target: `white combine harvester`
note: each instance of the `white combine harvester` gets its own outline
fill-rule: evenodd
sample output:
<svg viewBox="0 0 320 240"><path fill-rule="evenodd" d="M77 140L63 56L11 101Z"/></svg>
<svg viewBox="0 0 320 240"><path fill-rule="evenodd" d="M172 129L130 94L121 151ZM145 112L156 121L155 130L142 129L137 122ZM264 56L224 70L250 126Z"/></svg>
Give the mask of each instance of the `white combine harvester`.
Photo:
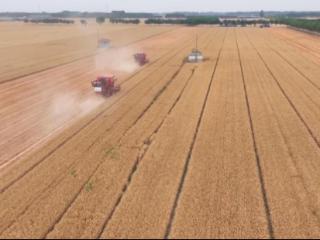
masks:
<svg viewBox="0 0 320 240"><path fill-rule="evenodd" d="M197 62L201 62L205 59L204 58L202 54L201 51L198 50L198 37L196 37L196 48L192 50L192 52L188 55L187 60L188 62L193 63Z"/></svg>
<svg viewBox="0 0 320 240"><path fill-rule="evenodd" d="M189 54L188 58L188 62L200 62L204 60L204 58L202 54L199 50L195 49L194 48L190 54Z"/></svg>

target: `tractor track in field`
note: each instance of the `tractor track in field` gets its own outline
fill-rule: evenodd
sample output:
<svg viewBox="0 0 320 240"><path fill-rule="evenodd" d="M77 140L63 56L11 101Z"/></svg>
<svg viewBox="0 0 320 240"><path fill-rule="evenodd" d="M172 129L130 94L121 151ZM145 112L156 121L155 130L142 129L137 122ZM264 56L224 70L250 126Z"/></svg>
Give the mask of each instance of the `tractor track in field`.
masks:
<svg viewBox="0 0 320 240"><path fill-rule="evenodd" d="M279 88L281 92L288 102L300 120L308 132L319 149L320 149L320 143L305 120L292 101L280 83L279 80L274 74L265 60L259 51L249 38L246 32L245 34L249 42L253 48L257 53L262 61L264 65L274 80Z"/></svg>
<svg viewBox="0 0 320 240"><path fill-rule="evenodd" d="M53 149L43 157L35 164L21 175L14 180L12 181L0 190L0 194L4 193L10 187L17 182L34 169L41 163L50 156L56 151L62 147L62 146L73 138L85 128L106 112L113 106L117 104L117 103L131 92L143 82L150 75L159 70L158 69L158 68L151 72L145 77L139 81L139 82L126 92L126 94L120 97L115 101L97 114L81 127L73 133ZM133 78L143 70L146 68L142 68L134 74L122 82L122 84L132 79ZM168 53L163 56L148 65L148 67L149 67L155 64L162 59L171 54L170 50ZM180 51L188 46L188 42L184 47L180 48L174 55L178 54ZM163 66L168 63L164 62L159 68L163 67ZM1 163L0 167L4 164L6 163Z"/></svg>
<svg viewBox="0 0 320 240"><path fill-rule="evenodd" d="M31 76L35 74L44 72L50 70L66 65L73 63L96 56L100 55L104 53L109 49L118 49L126 47L152 38L155 37L163 35L173 31L175 31L180 28L179 27L177 28L171 29L163 32L146 37L142 39L137 40L123 45L118 47L111 47L103 51L99 52L97 51L91 54L78 58L74 60L69 61L65 63L56 65L54 66L39 70L40 71L35 71L31 73L26 74L6 80L0 81L0 86L5 83L15 81L21 78Z"/></svg>
<svg viewBox="0 0 320 240"><path fill-rule="evenodd" d="M178 188L176 194L175 198L168 221L165 232L164 237L167 240L170 235L174 219L176 214L176 210L178 205L181 194L183 190L185 179L187 175L189 166L191 159L195 143L197 139L198 134L202 120L204 112L206 108L208 97L212 87L213 81L216 71L217 68L219 64L221 54L227 34L227 32L226 31L218 54L218 55L217 59L214 65L212 74L208 88L207 92L206 93L202 107L196 127L195 131L189 150L184 166L182 175L180 179Z"/></svg>
<svg viewBox="0 0 320 240"><path fill-rule="evenodd" d="M110 213L105 221L101 230L97 235L97 239L100 239L104 231L108 226L108 225L112 218L116 210L120 204L129 187L134 176L140 164L143 160L149 149L153 141L153 137L157 134L159 130L163 125L167 118L171 113L180 100L186 88L194 75L195 71L195 69L190 70L192 71L186 82L183 87L178 96L173 103L166 115L158 126L147 139L146 138L147 143L143 143L139 148L139 152L137 157L131 170L126 182L123 187L121 192L115 204ZM180 69L174 74L173 80L179 73L184 64L183 62ZM146 146L145 148L143 147Z"/></svg>
<svg viewBox="0 0 320 240"><path fill-rule="evenodd" d="M267 217L268 229L269 237L274 240L274 230L272 222L272 218L266 187L261 164L261 160L259 156L259 152L257 146L256 138L254 128L250 103L248 95L247 87L245 79L243 65L238 41L237 32L236 34L236 42L238 54L239 62L241 70L241 76L243 84L242 84L244 89L246 105L247 107L247 111L249 122L251 134L255 156L256 163L258 174L263 201L265 211L266 219Z"/></svg>

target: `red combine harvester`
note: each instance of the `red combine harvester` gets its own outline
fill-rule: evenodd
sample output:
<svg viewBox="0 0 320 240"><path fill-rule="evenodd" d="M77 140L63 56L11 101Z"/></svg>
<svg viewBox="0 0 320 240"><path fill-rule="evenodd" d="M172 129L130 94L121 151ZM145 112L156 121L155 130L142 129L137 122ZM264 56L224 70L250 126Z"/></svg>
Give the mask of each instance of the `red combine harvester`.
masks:
<svg viewBox="0 0 320 240"><path fill-rule="evenodd" d="M115 76L113 75L108 75L104 76L98 76L97 79L93 80L92 81L91 83L93 87L95 92L100 93L104 96L108 96L107 97L111 96L120 91L120 85L116 85L115 83L117 80Z"/></svg>
<svg viewBox="0 0 320 240"><path fill-rule="evenodd" d="M149 62L145 53L136 53L135 55L134 53L134 58L137 63L141 66L142 66Z"/></svg>

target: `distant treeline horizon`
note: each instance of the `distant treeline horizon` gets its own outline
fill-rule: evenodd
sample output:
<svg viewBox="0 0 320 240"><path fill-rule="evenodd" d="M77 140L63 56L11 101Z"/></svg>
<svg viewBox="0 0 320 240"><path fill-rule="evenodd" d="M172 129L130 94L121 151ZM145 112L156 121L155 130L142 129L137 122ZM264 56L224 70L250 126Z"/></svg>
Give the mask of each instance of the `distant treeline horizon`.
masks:
<svg viewBox="0 0 320 240"><path fill-rule="evenodd" d="M275 24L283 24L294 27L311 31L320 32L320 19L312 19L314 17L320 17L320 12L270 12L262 10L258 12L249 12L233 13L234 15L228 13L218 16L214 14L210 15L202 13L197 13L192 15L188 15L185 13L168 13L164 15L155 15L151 13L127 13L124 11L114 11L110 13L84 13L64 11L59 13L0 13L0 17L12 18L15 21L23 21L27 23L54 23L73 24L76 22L72 18L81 18L81 23L87 25L85 18L96 18L96 22L100 24L104 23L105 19L109 19L111 23L116 24L120 23L127 24L141 24L141 18L147 19L143 22L147 24L172 24L195 25L207 24L211 25L232 26L243 26L260 24L268 27L270 23ZM307 17L312 18L307 20Z"/></svg>
<svg viewBox="0 0 320 240"><path fill-rule="evenodd" d="M140 18L158 18L162 17L173 18L184 18L192 16L205 16L228 17L259 17L261 14L261 9L260 11L226 12L178 12L158 13L136 12L115 11L109 12L83 12L73 11L49 12L0 12L0 17L15 18L34 18L38 17L67 18L95 18L99 17L112 18L131 18L135 19ZM264 17L293 17L297 18L302 17L320 17L320 11L264 11Z"/></svg>

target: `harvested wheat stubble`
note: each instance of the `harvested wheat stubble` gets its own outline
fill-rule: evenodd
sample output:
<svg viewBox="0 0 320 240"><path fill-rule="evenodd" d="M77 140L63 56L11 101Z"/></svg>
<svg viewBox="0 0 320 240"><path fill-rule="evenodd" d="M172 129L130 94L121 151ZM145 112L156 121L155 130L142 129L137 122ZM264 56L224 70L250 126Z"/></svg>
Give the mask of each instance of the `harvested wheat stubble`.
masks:
<svg viewBox="0 0 320 240"><path fill-rule="evenodd" d="M175 72L178 66L171 67L170 62L165 64L152 75L148 81L143 82L137 90L125 98L115 109L107 119L100 118L101 125L97 123L85 131L83 130L80 136L68 142L66 146L51 156L46 162L46 164L42 164L25 177L24 180L15 186L7 190L5 199L12 194L12 191L23 191L20 187L27 188L24 184L31 186L46 175L48 175L47 170L50 169L54 172L45 178L47 183L42 183L36 190L32 190L26 194L22 194L23 198L30 198L29 202L24 200L22 204L13 204L15 208L5 211L5 215L9 217L13 215L23 213L20 217L2 236L24 236L23 229L28 229L30 234L35 237L43 237L50 228L59 219L59 215L64 213L68 203L71 204L87 180L99 165L106 153L123 133L141 113L147 104L154 98L165 83L168 82L168 78ZM178 49L178 55L170 60L174 63L187 53L180 54ZM35 198L40 189L45 187L49 187L39 198ZM77 173L77 179L69 174L73 170ZM157 74L158 71L166 73L166 76ZM39 205L43 205L43 211L39 212ZM123 114L127 115L117 122L117 121ZM64 173L57 177L56 172ZM11 225L10 221L6 221L7 226ZM49 179L56 180L50 184ZM136 99L140 99L140 102L135 103ZM75 161L80 157L79 162ZM78 151L74 151L76 146ZM20 228L22 231L15 230ZM189 42L186 46L190 46ZM93 140L89 140L90 136ZM16 199L16 203L20 200Z"/></svg>
<svg viewBox="0 0 320 240"><path fill-rule="evenodd" d="M189 169L178 206L173 224L171 233L168 237L177 238L268 238L268 227L256 162L255 154L242 78L240 63L238 55L234 30L228 34L213 81L213 85L208 97L208 103L206 107L195 146L191 157Z"/></svg>
<svg viewBox="0 0 320 240"><path fill-rule="evenodd" d="M196 70L190 82L175 109L167 118L157 133L156 138L147 151L138 168L127 191L100 238L152 238L150 237L160 238L164 237L175 197L188 153L194 137L202 108L205 102L206 96L210 83L224 35L225 30L221 30L217 37L213 39L206 51L211 60L201 64Z"/></svg>
<svg viewBox="0 0 320 240"><path fill-rule="evenodd" d="M320 229L317 214L318 205L316 200L319 193L318 183L320 182L319 175L319 164L320 152L319 148L292 106L290 104L276 82L257 52L247 38L245 33L238 31L238 37L245 81L247 85L247 89L253 123L253 127L257 144L257 149L261 162L262 171L265 181L267 197L269 203L273 229L275 238L315 238L320 236Z"/></svg>

